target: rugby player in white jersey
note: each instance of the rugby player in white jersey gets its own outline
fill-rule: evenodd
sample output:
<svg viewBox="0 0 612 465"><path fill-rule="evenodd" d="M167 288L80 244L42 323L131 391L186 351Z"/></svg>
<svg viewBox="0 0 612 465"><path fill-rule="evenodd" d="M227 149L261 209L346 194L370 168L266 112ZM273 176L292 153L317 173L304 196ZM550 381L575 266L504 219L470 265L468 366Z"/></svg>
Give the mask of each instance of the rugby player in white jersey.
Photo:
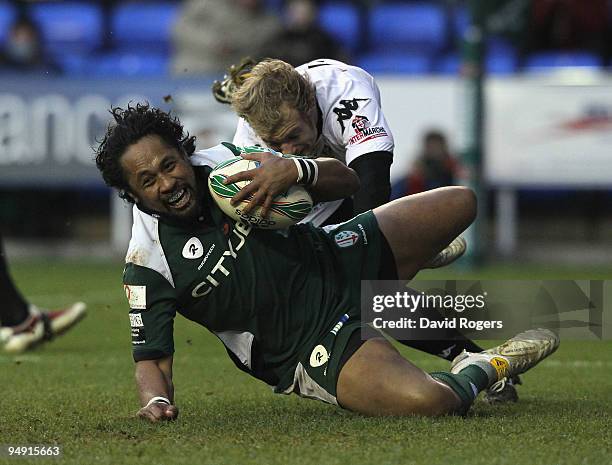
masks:
<svg viewBox="0 0 612 465"><path fill-rule="evenodd" d="M382 110L380 92L374 78L362 69L331 59L318 59L295 68L282 60L268 59L256 64L247 59L239 67L231 67L226 80L213 84L213 94L220 103L230 103L240 117L233 141L238 146L263 146L285 153L313 157L332 157L341 161L354 170L360 179L360 189L351 197L331 202L320 202L303 221L319 226L338 223L390 201L390 169L393 159L394 139ZM458 238L424 267L437 267L447 265L461 256L465 250L465 240Z"/></svg>
<svg viewBox="0 0 612 465"><path fill-rule="evenodd" d="M323 224L335 213L334 223L378 206L389 201L390 193L390 168L393 158L394 140L389 126L382 111L378 86L373 78L362 69L332 60L320 59L295 68L280 60L266 60L254 66L248 78L232 95L232 106L240 117L233 142L238 145L261 145L281 152L315 157L324 156L336 158L355 170L360 178L361 187L351 198L325 204L308 219L317 225ZM337 210L343 202L344 212Z"/></svg>

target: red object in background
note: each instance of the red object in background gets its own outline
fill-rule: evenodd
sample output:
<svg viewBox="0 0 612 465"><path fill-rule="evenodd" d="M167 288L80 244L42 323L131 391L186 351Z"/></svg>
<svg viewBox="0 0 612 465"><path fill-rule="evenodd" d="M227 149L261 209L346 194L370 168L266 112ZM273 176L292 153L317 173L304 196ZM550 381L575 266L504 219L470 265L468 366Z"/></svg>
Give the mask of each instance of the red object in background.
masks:
<svg viewBox="0 0 612 465"><path fill-rule="evenodd" d="M608 0L532 0L531 27L535 40L532 48L539 49L547 48L560 49L574 49L591 45L595 41L602 40L606 31L609 15Z"/></svg>

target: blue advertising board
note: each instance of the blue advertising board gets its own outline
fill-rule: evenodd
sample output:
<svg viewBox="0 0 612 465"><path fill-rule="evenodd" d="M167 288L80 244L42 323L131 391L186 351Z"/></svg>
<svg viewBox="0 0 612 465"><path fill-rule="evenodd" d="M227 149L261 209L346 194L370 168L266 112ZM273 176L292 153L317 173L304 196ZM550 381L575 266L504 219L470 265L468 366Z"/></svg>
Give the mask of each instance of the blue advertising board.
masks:
<svg viewBox="0 0 612 465"><path fill-rule="evenodd" d="M39 186L64 186L95 187L103 184L94 162L94 148L103 135L111 119L109 112L110 106L125 106L130 102L134 103L146 101L165 110L172 110L178 115L189 130L197 135L202 143L212 145L222 139L231 138L236 118L228 107L215 102L210 93L210 79L175 80L171 79L123 79L119 80L48 77L1 76L0 93L0 185L16 187Z"/></svg>

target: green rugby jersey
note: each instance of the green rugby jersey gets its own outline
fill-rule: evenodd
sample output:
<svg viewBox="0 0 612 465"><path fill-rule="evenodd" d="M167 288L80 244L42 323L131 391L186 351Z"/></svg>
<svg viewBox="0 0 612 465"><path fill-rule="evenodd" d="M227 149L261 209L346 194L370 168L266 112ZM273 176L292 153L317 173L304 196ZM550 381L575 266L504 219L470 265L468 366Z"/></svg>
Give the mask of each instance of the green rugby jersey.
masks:
<svg viewBox="0 0 612 465"><path fill-rule="evenodd" d="M354 279L349 283L337 255L343 250L323 231L310 225L298 225L283 231L267 231L255 229L247 223L233 221L223 214L211 198L206 184L207 178L213 166L235 154L226 146L218 146L192 155L207 214L191 225L179 225L134 208L134 221L123 280L130 307L130 319L132 330L133 355L135 360L156 359L173 353L173 320L177 313L207 328L221 340L235 364L243 370L283 391L292 383L292 369L307 347L337 322L343 313L360 314L355 299Z"/></svg>

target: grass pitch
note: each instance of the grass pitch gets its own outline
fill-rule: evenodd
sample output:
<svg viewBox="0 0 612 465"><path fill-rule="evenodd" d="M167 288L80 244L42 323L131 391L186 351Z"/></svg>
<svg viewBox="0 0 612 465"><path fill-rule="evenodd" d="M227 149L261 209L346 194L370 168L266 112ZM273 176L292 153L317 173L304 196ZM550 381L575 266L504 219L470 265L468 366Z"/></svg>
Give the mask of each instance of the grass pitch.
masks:
<svg viewBox="0 0 612 465"><path fill-rule="evenodd" d="M54 306L81 299L89 304L89 315L77 328L42 349L19 356L0 355L0 378L3 389L0 416L0 445L59 445L64 449L62 458L27 460L0 456L0 463L123 464L420 464L432 465L479 464L612 464L611 415L612 411L612 342L564 341L557 353L525 376L518 404L490 407L478 400L467 418L367 418L318 402L272 394L268 387L235 369L218 340L203 329L179 317L176 326L175 381L180 417L177 422L151 426L133 417L137 407L126 305L120 281L122 264L31 262L13 265L13 273L20 288L38 305ZM469 278L529 278L536 276L567 278L611 277L610 270L523 270L504 268L471 273ZM427 370L446 369L448 363L413 350L402 349L408 358ZM437 274L427 273L428 278L437 278Z"/></svg>

